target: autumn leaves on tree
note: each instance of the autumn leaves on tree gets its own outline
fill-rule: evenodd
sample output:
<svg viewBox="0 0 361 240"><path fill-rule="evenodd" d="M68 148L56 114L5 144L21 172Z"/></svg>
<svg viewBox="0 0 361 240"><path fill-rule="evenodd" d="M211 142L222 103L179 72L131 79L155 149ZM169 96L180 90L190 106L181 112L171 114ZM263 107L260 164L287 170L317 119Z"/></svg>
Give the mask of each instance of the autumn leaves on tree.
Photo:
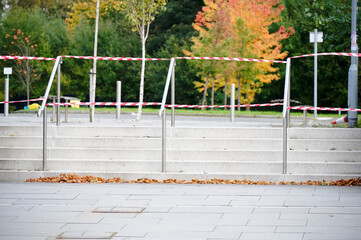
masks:
<svg viewBox="0 0 361 240"><path fill-rule="evenodd" d="M281 41L288 38L294 33L293 28L285 29L282 25L274 32L270 32L270 26L274 27L281 19L280 14L284 10L284 6L280 4L280 0L204 0L205 5L197 15L193 26L195 30L199 32L198 36L192 38L193 45L190 51L184 51L184 53L190 56L217 56L253 58L274 60L277 59L283 59L287 56L287 52L282 52L282 46ZM238 89L238 104L251 103L254 99L256 93L260 93L263 84L279 79L278 68L271 63L256 62L258 63L240 62L210 61L199 61L196 63L201 70L202 81L195 82L195 86L201 92L203 92L203 99L202 104L206 103L207 90L210 86L212 88L211 99L211 104L214 104L214 91L223 87L225 95L225 105L227 100L227 95L229 91L228 85L235 83ZM212 76L212 81L210 82L210 76Z"/></svg>

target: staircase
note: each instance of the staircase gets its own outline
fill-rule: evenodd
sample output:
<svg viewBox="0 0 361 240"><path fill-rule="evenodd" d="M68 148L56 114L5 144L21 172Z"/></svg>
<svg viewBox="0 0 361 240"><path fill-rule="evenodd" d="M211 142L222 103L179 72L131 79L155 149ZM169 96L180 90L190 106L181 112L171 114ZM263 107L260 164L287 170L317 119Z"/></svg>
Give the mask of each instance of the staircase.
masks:
<svg viewBox="0 0 361 240"><path fill-rule="evenodd" d="M59 127L53 126L48 126L48 160L46 166L48 173L42 172L42 126L0 126L0 180L6 180L10 173L24 175L15 179L26 178L30 173L39 172L44 175L73 172L87 174L100 175L106 177L121 176L138 177L155 176L161 178L162 150L161 128L152 126L122 127L70 126L64 125ZM269 176L281 175L283 163L283 153L282 128L267 127L263 128L241 127L233 128L211 127L207 128L179 127L172 128L167 127L167 163L166 168L168 177L199 176L210 178L220 176L242 177L247 176L260 176L269 179ZM290 128L288 134L288 174L295 176L301 175L316 178L318 176L343 177L361 176L361 129L319 128Z"/></svg>

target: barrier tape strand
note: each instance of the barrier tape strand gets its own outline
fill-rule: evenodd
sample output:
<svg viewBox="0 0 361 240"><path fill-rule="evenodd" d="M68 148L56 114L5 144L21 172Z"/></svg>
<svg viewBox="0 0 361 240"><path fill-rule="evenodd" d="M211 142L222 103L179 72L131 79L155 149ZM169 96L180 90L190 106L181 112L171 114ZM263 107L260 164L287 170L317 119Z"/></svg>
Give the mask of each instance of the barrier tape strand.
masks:
<svg viewBox="0 0 361 240"><path fill-rule="evenodd" d="M0 104L11 103L17 103L26 102L39 101L47 100L44 98L39 98L37 99L24 100L10 101L6 101L0 102Z"/></svg>
<svg viewBox="0 0 361 240"><path fill-rule="evenodd" d="M361 112L361 109L345 108L338 108L322 107L308 107L298 106L296 107L288 107L288 109L299 110L313 110L330 111L352 111Z"/></svg>
<svg viewBox="0 0 361 240"><path fill-rule="evenodd" d="M56 58L52 58L40 57L36 57L20 56L0 56L0 59L7 60L47 60L51 61L56 60Z"/></svg>

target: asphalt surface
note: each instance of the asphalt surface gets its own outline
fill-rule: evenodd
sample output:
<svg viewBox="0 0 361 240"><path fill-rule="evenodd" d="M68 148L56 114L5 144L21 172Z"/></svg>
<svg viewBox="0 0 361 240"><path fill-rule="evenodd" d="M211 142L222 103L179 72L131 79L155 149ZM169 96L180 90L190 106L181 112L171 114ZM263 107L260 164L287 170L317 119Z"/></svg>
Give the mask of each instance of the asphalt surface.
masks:
<svg viewBox="0 0 361 240"><path fill-rule="evenodd" d="M35 183L0 183L0 240L99 239L136 240L188 239L211 240L219 239L262 240L312 240L361 240L361 187L304 186L294 186L228 185L182 185L160 184L81 184Z"/></svg>

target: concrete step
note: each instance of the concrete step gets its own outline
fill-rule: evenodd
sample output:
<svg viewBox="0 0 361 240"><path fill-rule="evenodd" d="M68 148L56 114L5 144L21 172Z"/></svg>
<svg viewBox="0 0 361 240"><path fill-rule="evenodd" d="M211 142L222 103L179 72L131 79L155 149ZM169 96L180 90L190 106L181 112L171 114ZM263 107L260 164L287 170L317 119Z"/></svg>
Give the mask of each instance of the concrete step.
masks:
<svg viewBox="0 0 361 240"><path fill-rule="evenodd" d="M303 150L308 151L308 150L339 151L361 151L361 139L292 139L288 140L288 149L293 150Z"/></svg>
<svg viewBox="0 0 361 240"><path fill-rule="evenodd" d="M0 129L0 136L12 136L16 137L23 136L41 136L43 135L43 131L42 127L38 126L1 126Z"/></svg>
<svg viewBox="0 0 361 240"><path fill-rule="evenodd" d="M1 136L0 139L0 146L3 147L22 147L31 148L42 147L43 145L43 138L40 136L5 136L7 137ZM48 142L50 142L52 138L48 138Z"/></svg>
<svg viewBox="0 0 361 240"><path fill-rule="evenodd" d="M295 150L293 151L288 151L288 161L291 162L303 162L307 163L316 162L338 162L342 163L349 162L361 162L361 151L303 151Z"/></svg>
<svg viewBox="0 0 361 240"><path fill-rule="evenodd" d="M224 138L232 139L235 138L239 139L242 138L246 138L275 139L282 139L282 128L254 128L250 127L246 128L221 128L223 127L215 128L191 128L193 127L185 128L179 128L168 128L167 131L168 136L175 138Z"/></svg>
<svg viewBox="0 0 361 240"><path fill-rule="evenodd" d="M282 181L291 182L289 181L302 182L310 180L316 180L320 181L324 180L329 181L333 181L343 179L356 179L360 174L315 174L311 175L307 174L267 174L245 173L211 173L213 174L198 172L184 173L166 173L158 172L154 173L144 172L113 172L91 171L48 171L21 171L15 170L11 171L7 170L0 170L0 182L18 182L34 178L59 176L61 174L69 174L74 173L83 176L90 175L105 178L105 179L110 178L119 177L127 181L143 178L158 179L158 180L171 179L186 180L190 181L193 179L203 180L216 178L219 179L236 179L241 180L245 179L255 181L264 181L268 182L270 181L278 183Z"/></svg>
<svg viewBox="0 0 361 240"><path fill-rule="evenodd" d="M42 170L43 166L43 163L42 159L31 159L29 158L25 159L13 158L9 158L5 159L3 158L1 159L0 160L0 170L24 170L37 171Z"/></svg>
<svg viewBox="0 0 361 240"><path fill-rule="evenodd" d="M361 161L359 162L289 162L288 165L288 173L291 174L347 174L360 174L361 170Z"/></svg>
<svg viewBox="0 0 361 240"><path fill-rule="evenodd" d="M72 126L61 126L59 127L53 127L49 128L48 136L67 137L109 137L128 137L135 138L139 137L143 138L147 137L156 138L161 138L161 127L103 127L81 126L76 127Z"/></svg>
<svg viewBox="0 0 361 240"><path fill-rule="evenodd" d="M195 149L168 149L167 154L167 159L174 160L192 160L209 162L214 161L282 161L282 150L251 150L247 149L235 150L230 149L226 150L203 149L199 150ZM120 160L125 159L138 160L136 159L149 160L161 160L161 149L159 148L138 150L140 149L99 148L48 148L48 159L54 158L69 159L91 159L98 160L105 159L109 160L116 159ZM314 151L292 150L288 152L288 161L310 162L314 161L331 162L361 162L361 151ZM0 147L0 158L35 159L42 159L42 147Z"/></svg>
<svg viewBox="0 0 361 240"><path fill-rule="evenodd" d="M90 171L113 172L160 172L162 168L162 161L148 160L81 160L77 159L73 160L55 159L51 159L46 162L46 169L49 171ZM212 162L196 161L166 161L166 172L191 172L214 173L224 172L225 173L256 173L273 174L282 173L282 162L258 161L245 161L241 162L237 161L232 161L222 162L216 161ZM359 174L361 171L361 163L317 162L289 162L287 166L289 174ZM0 160L1 166L1 170L42 170L43 164L41 160L26 160L9 159L5 160Z"/></svg>
<svg viewBox="0 0 361 240"><path fill-rule="evenodd" d="M268 150L282 149L282 140L278 139L258 139L252 138L248 139L208 138L169 138L167 141L167 149L198 149L231 150L229 149L238 150L246 149L253 150L259 149ZM161 147L161 138L145 137L130 138L126 137L86 137L82 138L78 137L48 137L48 147L73 148L107 148L130 149L152 149ZM291 150L303 150L307 151L311 150L336 151L361 151L361 139L292 139L288 141L288 148ZM8 136L6 137L0 137L0 146L5 147L42 147L43 141L42 136L29 137L31 136Z"/></svg>
<svg viewBox="0 0 361 240"><path fill-rule="evenodd" d="M288 137L291 139L333 139L337 140L342 139L361 139L361 129L336 128L290 128L288 131Z"/></svg>

